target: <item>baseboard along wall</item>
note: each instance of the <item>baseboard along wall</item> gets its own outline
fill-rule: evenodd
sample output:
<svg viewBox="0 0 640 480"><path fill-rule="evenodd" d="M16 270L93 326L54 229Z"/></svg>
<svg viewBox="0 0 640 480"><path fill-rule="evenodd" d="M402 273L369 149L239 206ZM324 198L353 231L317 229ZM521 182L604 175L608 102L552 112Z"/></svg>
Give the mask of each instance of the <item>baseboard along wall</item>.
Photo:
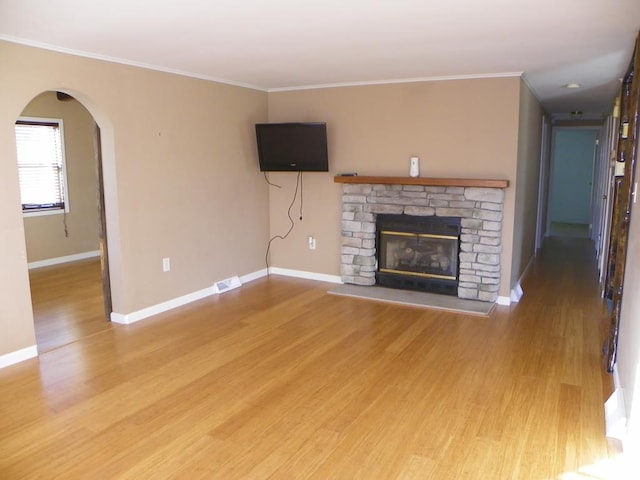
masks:
<svg viewBox="0 0 640 480"><path fill-rule="evenodd" d="M96 250L94 251L82 252L82 253L59 257L37 261L31 262L28 263L28 268L33 269L50 266L82 260L91 258L100 257L100 250Z"/></svg>
<svg viewBox="0 0 640 480"><path fill-rule="evenodd" d="M0 356L0 369L7 367L12 365L32 358L37 357L38 353L37 349L37 345L34 345Z"/></svg>

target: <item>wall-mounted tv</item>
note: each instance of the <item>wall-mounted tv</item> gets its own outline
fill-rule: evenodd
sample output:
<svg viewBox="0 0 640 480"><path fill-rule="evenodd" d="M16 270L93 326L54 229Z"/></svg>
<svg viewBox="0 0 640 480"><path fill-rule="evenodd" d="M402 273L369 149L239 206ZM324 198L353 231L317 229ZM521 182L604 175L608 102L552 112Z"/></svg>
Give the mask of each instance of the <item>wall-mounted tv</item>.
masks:
<svg viewBox="0 0 640 480"><path fill-rule="evenodd" d="M260 169L262 171L281 171L328 172L328 160L326 122L306 122L304 123L261 123L255 125Z"/></svg>

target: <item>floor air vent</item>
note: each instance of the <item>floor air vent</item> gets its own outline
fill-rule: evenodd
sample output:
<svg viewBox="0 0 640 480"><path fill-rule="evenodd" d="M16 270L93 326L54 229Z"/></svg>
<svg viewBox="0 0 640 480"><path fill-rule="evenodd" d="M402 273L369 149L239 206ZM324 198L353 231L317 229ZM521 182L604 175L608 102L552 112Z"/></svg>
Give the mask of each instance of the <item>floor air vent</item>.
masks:
<svg viewBox="0 0 640 480"><path fill-rule="evenodd" d="M233 289L237 288L241 286L240 280L238 276L235 276L228 279L222 280L214 283L214 291L217 295Z"/></svg>

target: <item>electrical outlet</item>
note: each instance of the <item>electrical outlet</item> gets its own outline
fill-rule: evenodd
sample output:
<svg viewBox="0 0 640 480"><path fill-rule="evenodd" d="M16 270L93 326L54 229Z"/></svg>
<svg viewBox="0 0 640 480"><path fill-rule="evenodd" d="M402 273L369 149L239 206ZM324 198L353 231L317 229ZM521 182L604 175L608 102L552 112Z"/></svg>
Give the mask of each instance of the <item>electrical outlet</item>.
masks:
<svg viewBox="0 0 640 480"><path fill-rule="evenodd" d="M163 272L167 272L170 271L171 267L170 262L170 258L168 257L166 257L162 259L162 266Z"/></svg>
<svg viewBox="0 0 640 480"><path fill-rule="evenodd" d="M313 236L309 236L308 239L308 248L311 250L315 250L316 248L316 240Z"/></svg>

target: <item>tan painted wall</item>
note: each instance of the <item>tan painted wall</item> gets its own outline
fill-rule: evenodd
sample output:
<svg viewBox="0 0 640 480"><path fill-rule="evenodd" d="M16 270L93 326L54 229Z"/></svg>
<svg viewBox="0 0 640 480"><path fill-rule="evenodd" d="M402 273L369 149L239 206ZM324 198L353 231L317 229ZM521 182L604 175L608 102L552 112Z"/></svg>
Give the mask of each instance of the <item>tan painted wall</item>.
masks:
<svg viewBox="0 0 640 480"><path fill-rule="evenodd" d="M55 92L45 92L33 99L22 112L23 116L63 119L69 213L65 216L69 236L65 236L64 219L62 214L24 217L24 224L28 261L31 262L98 250L99 222L97 207L97 164L94 143L94 122L90 113L76 100L58 101Z"/></svg>
<svg viewBox="0 0 640 480"><path fill-rule="evenodd" d="M512 286L516 284L535 255L535 238L536 232L540 165L542 133L542 121L543 111L541 106L523 80L521 81L520 98L520 111L519 120L516 195L514 223L513 259L510 280Z"/></svg>
<svg viewBox="0 0 640 480"><path fill-rule="evenodd" d="M302 222L294 209L295 228L286 240L273 242L271 258L274 266L297 270L340 275L340 243L341 185L333 183L333 176L340 172L357 172L362 175L408 176L410 155L419 155L422 176L508 179L513 184L506 191L503 233L503 262L500 295L509 296L511 272L511 253L513 241L515 185L517 163L520 78L502 78L430 82L332 88L269 93L269 121L327 121L330 173L304 173L304 213ZM271 180L282 185L282 189L270 188L271 235L284 234L289 228L287 210L294 192L295 174L290 173L271 174ZM317 249L313 252L306 247L308 235L317 236Z"/></svg>
<svg viewBox="0 0 640 480"><path fill-rule="evenodd" d="M267 119L267 93L253 90L27 47L0 41L0 192L0 350L0 356L35 344L27 271L25 240L17 179L14 122L28 103L37 95L48 90L61 90L71 94L87 107L102 129L107 218L114 311L127 314L211 286L213 282L236 274L241 275L264 269L264 247L268 239L268 192L257 164L253 124ZM172 272L162 273L161 261L163 257L171 257Z"/></svg>

